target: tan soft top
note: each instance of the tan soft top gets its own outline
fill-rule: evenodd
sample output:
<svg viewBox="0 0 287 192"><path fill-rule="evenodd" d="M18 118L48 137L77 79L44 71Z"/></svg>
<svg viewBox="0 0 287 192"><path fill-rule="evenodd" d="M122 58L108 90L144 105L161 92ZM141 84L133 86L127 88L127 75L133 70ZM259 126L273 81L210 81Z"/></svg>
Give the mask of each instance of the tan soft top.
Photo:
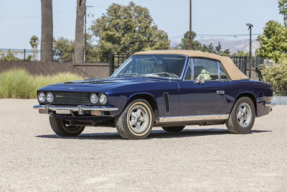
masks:
<svg viewBox="0 0 287 192"><path fill-rule="evenodd" d="M161 54L166 54L181 55L185 55L191 57L203 58L212 59L219 61L220 61L223 67L230 78L232 80L237 80L246 79L250 79L238 69L230 57L216 55L216 54L202 52L200 51L180 50L156 50L154 51L146 51L134 53L133 55L142 55Z"/></svg>

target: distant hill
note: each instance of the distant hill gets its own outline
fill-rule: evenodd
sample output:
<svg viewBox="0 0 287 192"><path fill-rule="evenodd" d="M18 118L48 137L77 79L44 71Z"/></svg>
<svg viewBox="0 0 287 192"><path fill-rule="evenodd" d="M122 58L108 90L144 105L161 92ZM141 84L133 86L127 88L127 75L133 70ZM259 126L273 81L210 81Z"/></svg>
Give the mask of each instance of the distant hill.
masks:
<svg viewBox="0 0 287 192"><path fill-rule="evenodd" d="M207 39L209 40L203 39L197 39L200 43L208 45L211 43L212 43L214 47L218 45L218 42L220 42L222 47L222 50L229 49L230 49L231 53L236 53L237 51L238 50L246 52L249 52L249 39L238 40L234 40L216 39ZM255 40L253 41L252 42L252 53L254 56L256 48L259 48L259 42Z"/></svg>

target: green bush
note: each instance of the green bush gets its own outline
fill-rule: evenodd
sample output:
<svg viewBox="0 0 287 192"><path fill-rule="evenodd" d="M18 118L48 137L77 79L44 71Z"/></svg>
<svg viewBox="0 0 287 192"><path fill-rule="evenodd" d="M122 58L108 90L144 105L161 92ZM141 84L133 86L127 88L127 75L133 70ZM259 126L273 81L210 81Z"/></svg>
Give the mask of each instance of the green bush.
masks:
<svg viewBox="0 0 287 192"><path fill-rule="evenodd" d="M285 60L283 61L281 61L280 64L277 64L271 67L270 67L263 65L262 66L261 72L263 77L263 81L268 83L273 86L274 94L277 95L286 95L287 87L287 61Z"/></svg>
<svg viewBox="0 0 287 192"><path fill-rule="evenodd" d="M39 88L52 84L69 81L82 79L83 78L79 76L71 73L59 73L55 75L51 76L34 76L30 74L25 70L21 69L11 69L0 74L0 98L11 98L26 99L37 98L37 94L36 92Z"/></svg>

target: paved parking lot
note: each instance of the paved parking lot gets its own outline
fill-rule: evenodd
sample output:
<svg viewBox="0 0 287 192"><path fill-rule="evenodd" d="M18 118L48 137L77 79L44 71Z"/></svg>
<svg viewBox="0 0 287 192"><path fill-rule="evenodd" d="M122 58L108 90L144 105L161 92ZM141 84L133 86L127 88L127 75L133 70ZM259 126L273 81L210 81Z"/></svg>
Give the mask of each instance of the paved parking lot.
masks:
<svg viewBox="0 0 287 192"><path fill-rule="evenodd" d="M40 115L32 109L33 104L37 104L37 100L24 100L0 99L0 191L287 191L287 106L276 106L270 115L256 119L255 125L252 132L246 135L239 135L229 134L225 126L208 126L204 127L194 126L187 127L183 132L175 134L166 133L159 128L153 130L150 137L146 140L132 141L121 139L115 129L107 128L87 128L81 136L76 138L60 138L52 132L46 115Z"/></svg>

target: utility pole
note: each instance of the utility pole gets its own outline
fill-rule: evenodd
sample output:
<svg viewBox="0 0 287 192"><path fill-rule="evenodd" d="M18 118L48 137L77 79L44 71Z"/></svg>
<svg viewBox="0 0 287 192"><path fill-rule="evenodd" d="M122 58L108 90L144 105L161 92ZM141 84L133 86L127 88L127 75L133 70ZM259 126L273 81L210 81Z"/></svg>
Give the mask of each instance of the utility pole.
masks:
<svg viewBox="0 0 287 192"><path fill-rule="evenodd" d="M87 45L86 40L86 22L87 18L86 20L87 13L86 15L87 7L86 5L85 9L84 20L84 28L85 32L84 41L84 62L86 62L86 43Z"/></svg>
<svg viewBox="0 0 287 192"><path fill-rule="evenodd" d="M190 0L190 23L189 38L189 50L192 50L192 37L191 39L192 31L192 0Z"/></svg>
<svg viewBox="0 0 287 192"><path fill-rule="evenodd" d="M249 27L250 33L250 46L249 61L249 78L251 78L251 71L252 65L251 67L252 59L252 29L253 25L249 23L245 24Z"/></svg>
<svg viewBox="0 0 287 192"><path fill-rule="evenodd" d="M87 15L87 7L90 8L91 7L95 7L93 6L85 6L85 9L84 20L85 18L84 23L84 28L85 32L83 33L85 33L84 38L84 62L86 62L86 57L87 43L87 36L86 29Z"/></svg>

